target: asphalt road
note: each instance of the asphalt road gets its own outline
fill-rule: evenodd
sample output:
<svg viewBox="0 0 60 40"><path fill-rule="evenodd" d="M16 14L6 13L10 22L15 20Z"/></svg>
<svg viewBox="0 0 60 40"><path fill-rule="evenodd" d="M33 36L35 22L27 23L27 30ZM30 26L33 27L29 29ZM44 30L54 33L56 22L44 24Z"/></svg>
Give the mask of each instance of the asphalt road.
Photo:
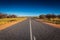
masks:
<svg viewBox="0 0 60 40"><path fill-rule="evenodd" d="M46 24L44 24L40 22L37 21L37 20L30 18L28 18L28 19L20 23L18 23L12 26L1 31L0 32L0 40L60 40L60 29L55 28Z"/></svg>

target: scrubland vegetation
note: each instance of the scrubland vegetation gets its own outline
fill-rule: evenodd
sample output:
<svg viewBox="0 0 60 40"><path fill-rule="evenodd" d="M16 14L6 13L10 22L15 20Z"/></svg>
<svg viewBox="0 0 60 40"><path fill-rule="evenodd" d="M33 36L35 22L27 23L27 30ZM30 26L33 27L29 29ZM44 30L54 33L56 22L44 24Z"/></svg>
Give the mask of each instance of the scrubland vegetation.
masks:
<svg viewBox="0 0 60 40"><path fill-rule="evenodd" d="M25 20L27 18L25 17L19 17L15 15L10 15L2 13L0 13L0 30L6 29L7 28L19 22L21 22Z"/></svg>
<svg viewBox="0 0 60 40"><path fill-rule="evenodd" d="M60 24L60 15L51 14L47 14L45 15L41 15L40 14L39 19L41 19L46 22L57 24Z"/></svg>
<svg viewBox="0 0 60 40"><path fill-rule="evenodd" d="M18 21L21 21L25 19L24 17L18 17L15 15L10 15L2 13L0 13L0 25L7 24L5 23L10 23L16 21L14 22Z"/></svg>
<svg viewBox="0 0 60 40"><path fill-rule="evenodd" d="M0 25L1 25L13 22L21 21L25 19L26 18L2 18L4 19L0 19Z"/></svg>

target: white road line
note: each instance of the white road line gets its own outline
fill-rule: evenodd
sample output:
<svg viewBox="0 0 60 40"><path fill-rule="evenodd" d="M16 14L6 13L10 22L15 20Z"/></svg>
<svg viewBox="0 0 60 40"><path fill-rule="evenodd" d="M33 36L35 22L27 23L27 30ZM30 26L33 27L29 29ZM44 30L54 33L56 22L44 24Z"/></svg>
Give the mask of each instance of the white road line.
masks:
<svg viewBox="0 0 60 40"><path fill-rule="evenodd" d="M36 40L36 37L34 35L34 40Z"/></svg>
<svg viewBox="0 0 60 40"><path fill-rule="evenodd" d="M32 33L32 28L31 23L31 19L29 19L30 29L30 39L33 40Z"/></svg>
<svg viewBox="0 0 60 40"><path fill-rule="evenodd" d="M32 35L32 28L31 23L31 19L29 19L30 29L30 39L32 40L36 40L36 37Z"/></svg>

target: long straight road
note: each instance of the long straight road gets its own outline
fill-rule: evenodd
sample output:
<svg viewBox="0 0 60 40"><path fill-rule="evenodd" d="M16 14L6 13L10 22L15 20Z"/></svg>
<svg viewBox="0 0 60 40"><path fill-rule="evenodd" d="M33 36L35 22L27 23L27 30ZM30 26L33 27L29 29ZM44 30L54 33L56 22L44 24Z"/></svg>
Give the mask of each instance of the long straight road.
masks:
<svg viewBox="0 0 60 40"><path fill-rule="evenodd" d="M29 18L28 19L20 23L18 23L8 28L1 31L0 32L0 40L60 40L60 29L55 28L46 24L44 24L35 20L36 19Z"/></svg>

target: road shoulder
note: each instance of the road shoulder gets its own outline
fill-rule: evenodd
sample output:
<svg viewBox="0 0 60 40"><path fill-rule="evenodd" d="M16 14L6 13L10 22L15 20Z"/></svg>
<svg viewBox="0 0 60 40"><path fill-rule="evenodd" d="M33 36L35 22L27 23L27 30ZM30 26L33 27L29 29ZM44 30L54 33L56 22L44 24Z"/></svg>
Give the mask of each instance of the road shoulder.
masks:
<svg viewBox="0 0 60 40"><path fill-rule="evenodd" d="M51 23L46 22L42 21L44 20L36 19L38 21L51 26L57 28L59 28L60 30L60 25Z"/></svg>
<svg viewBox="0 0 60 40"><path fill-rule="evenodd" d="M19 21L15 21L8 23L5 24L0 26L0 30L3 30L9 27L11 27L11 26L23 21L27 19L27 18L24 19Z"/></svg>

